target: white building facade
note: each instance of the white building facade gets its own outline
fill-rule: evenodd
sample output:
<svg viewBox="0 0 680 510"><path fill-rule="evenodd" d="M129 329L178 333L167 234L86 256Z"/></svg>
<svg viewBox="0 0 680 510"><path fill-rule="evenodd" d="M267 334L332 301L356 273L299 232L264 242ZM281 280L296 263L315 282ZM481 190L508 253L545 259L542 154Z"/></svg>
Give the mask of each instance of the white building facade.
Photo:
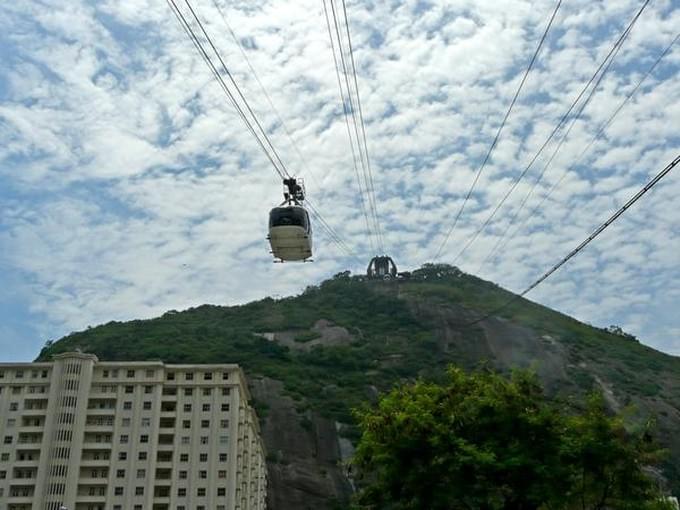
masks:
<svg viewBox="0 0 680 510"><path fill-rule="evenodd" d="M161 362L99 362L94 354L66 353L54 357L53 362L0 364L0 510L142 510L264 510L266 505L266 473L265 454L255 413L249 404L249 393L242 371L234 364L188 365L167 365Z"/></svg>

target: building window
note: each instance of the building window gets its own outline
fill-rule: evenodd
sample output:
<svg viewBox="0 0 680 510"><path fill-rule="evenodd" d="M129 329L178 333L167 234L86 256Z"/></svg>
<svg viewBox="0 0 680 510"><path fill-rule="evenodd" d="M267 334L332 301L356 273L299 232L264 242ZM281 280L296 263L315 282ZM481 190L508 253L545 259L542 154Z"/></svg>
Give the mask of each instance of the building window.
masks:
<svg viewBox="0 0 680 510"><path fill-rule="evenodd" d="M150 427L150 418L146 417L141 419L141 426L144 427Z"/></svg>
<svg viewBox="0 0 680 510"><path fill-rule="evenodd" d="M139 479L144 479L146 476L146 470L144 469L138 469L136 473L136 478Z"/></svg>
<svg viewBox="0 0 680 510"><path fill-rule="evenodd" d="M126 410L131 410L132 408L132 402L130 401L125 401L123 405L123 409Z"/></svg>
<svg viewBox="0 0 680 510"><path fill-rule="evenodd" d="M6 479L6 471L2 470L4 471L0 471L0 479Z"/></svg>
<svg viewBox="0 0 680 510"><path fill-rule="evenodd" d="M189 444L190 442L190 436L182 436L181 441L182 444Z"/></svg>
<svg viewBox="0 0 680 510"><path fill-rule="evenodd" d="M2 453L0 456L0 461L8 461L10 456L9 453Z"/></svg>
<svg viewBox="0 0 680 510"><path fill-rule="evenodd" d="M127 460L127 453L125 452L119 452L119 457L118 455L119 460Z"/></svg>
<svg viewBox="0 0 680 510"><path fill-rule="evenodd" d="M222 470L218 471L218 478L222 479L226 478L226 470Z"/></svg>
<svg viewBox="0 0 680 510"><path fill-rule="evenodd" d="M191 404L184 404L183 408L184 412L191 412L192 407Z"/></svg>
<svg viewBox="0 0 680 510"><path fill-rule="evenodd" d="M210 388L204 388L203 391L203 395L206 396L210 396L212 393L212 389Z"/></svg>
<svg viewBox="0 0 680 510"><path fill-rule="evenodd" d="M147 460L147 452L143 451L138 453L138 460Z"/></svg>
<svg viewBox="0 0 680 510"><path fill-rule="evenodd" d="M209 412L211 408L210 404L207 403L202 405L202 411L205 412Z"/></svg>
<svg viewBox="0 0 680 510"><path fill-rule="evenodd" d="M199 457L200 462L207 462L208 460L208 454L206 453L201 453Z"/></svg>
<svg viewBox="0 0 680 510"><path fill-rule="evenodd" d="M229 377L229 373L227 372L223 372L222 375L223 380L228 380Z"/></svg>
<svg viewBox="0 0 680 510"><path fill-rule="evenodd" d="M122 421L122 426L125 427L130 427L131 421L131 419L129 418L123 418Z"/></svg>
<svg viewBox="0 0 680 510"><path fill-rule="evenodd" d="M179 472L179 479L187 479L188 475L188 473L186 470L182 470L180 471Z"/></svg>
<svg viewBox="0 0 680 510"><path fill-rule="evenodd" d="M178 488L177 493L178 497L185 497L186 495L186 488Z"/></svg>
<svg viewBox="0 0 680 510"><path fill-rule="evenodd" d="M153 386L145 386L144 389L146 394L151 394L153 390Z"/></svg>
<svg viewBox="0 0 680 510"><path fill-rule="evenodd" d="M221 411L226 412L227 412L231 409L230 408L228 403L223 403L221 406Z"/></svg>
<svg viewBox="0 0 680 510"><path fill-rule="evenodd" d="M175 373L173 372L168 372L166 375L167 380L175 380Z"/></svg>
<svg viewBox="0 0 680 510"><path fill-rule="evenodd" d="M230 388L226 387L223 387L222 390L222 395L224 395L225 396L230 394Z"/></svg>
<svg viewBox="0 0 680 510"><path fill-rule="evenodd" d="M200 440L201 444L208 444L209 440L209 437L207 436L201 436Z"/></svg>
<svg viewBox="0 0 680 510"><path fill-rule="evenodd" d="M210 426L210 421L208 420L201 420L201 428L209 428Z"/></svg>
<svg viewBox="0 0 680 510"><path fill-rule="evenodd" d="M227 462L227 454L225 453L220 453L219 456L219 461L222 462Z"/></svg>
<svg viewBox="0 0 680 510"><path fill-rule="evenodd" d="M121 435L120 438L120 443L122 444L126 444L129 442L129 438L128 435Z"/></svg>
<svg viewBox="0 0 680 510"><path fill-rule="evenodd" d="M189 458L189 455L185 453L181 454L180 455L180 462L188 462Z"/></svg>
<svg viewBox="0 0 680 510"><path fill-rule="evenodd" d="M183 428L186 429L190 429L191 425L191 421L189 420L183 420Z"/></svg>
<svg viewBox="0 0 680 510"><path fill-rule="evenodd" d="M111 373L112 378L117 378L119 374L119 373L118 369L113 369Z"/></svg>
<svg viewBox="0 0 680 510"><path fill-rule="evenodd" d="M191 396L193 393L193 389L191 388L185 388L184 391L185 396Z"/></svg>
<svg viewBox="0 0 680 510"><path fill-rule="evenodd" d="M18 409L18 403L16 402L11 402L10 405L9 410L12 411L17 411Z"/></svg>
<svg viewBox="0 0 680 510"><path fill-rule="evenodd" d="M21 393L22 388L20 386L16 386L12 388L12 394L16 395Z"/></svg>
<svg viewBox="0 0 680 510"><path fill-rule="evenodd" d="M206 495L206 489L204 488L197 488L197 496L202 497Z"/></svg>
<svg viewBox="0 0 680 510"><path fill-rule="evenodd" d="M153 378L155 374L155 371L152 369L147 369L146 372L146 377L149 378Z"/></svg>
<svg viewBox="0 0 680 510"><path fill-rule="evenodd" d="M220 443L223 444L227 444L229 441L229 437L224 435L222 436L220 436Z"/></svg>
<svg viewBox="0 0 680 510"><path fill-rule="evenodd" d="M125 393L129 394L133 393L134 387L132 385L128 385L126 386L125 387Z"/></svg>
<svg viewBox="0 0 680 510"><path fill-rule="evenodd" d="M212 380L213 378L213 374L211 372L207 372L205 373L204 374L204 380Z"/></svg>
<svg viewBox="0 0 680 510"><path fill-rule="evenodd" d="M13 438L12 436L5 436L4 439L3 443L6 444L12 444Z"/></svg>
<svg viewBox="0 0 680 510"><path fill-rule="evenodd" d="M116 473L116 478L125 478L125 470L123 469L118 469Z"/></svg>
<svg viewBox="0 0 680 510"><path fill-rule="evenodd" d="M135 490L135 495L138 496L142 496L144 493L144 488L143 486L141 487L136 487Z"/></svg>
<svg viewBox="0 0 680 510"><path fill-rule="evenodd" d="M103 370L102 374L104 379L109 377L109 371L107 370Z"/></svg>
<svg viewBox="0 0 680 510"><path fill-rule="evenodd" d="M142 505L138 504L137 504L135 505L134 506L134 510L143 510L143 509Z"/></svg>
<svg viewBox="0 0 680 510"><path fill-rule="evenodd" d="M16 419L12 418L11 418L7 420L7 427L10 428L14 427L16 423Z"/></svg>
<svg viewBox="0 0 680 510"><path fill-rule="evenodd" d="M115 487L114 490L114 495L118 496L122 496L123 494L124 488L122 487Z"/></svg>
<svg viewBox="0 0 680 510"><path fill-rule="evenodd" d="M149 441L149 436L145 434L144 434L140 436L140 443L148 443Z"/></svg>
<svg viewBox="0 0 680 510"><path fill-rule="evenodd" d="M47 378L48 372L47 370L43 370L41 373L41 378Z"/></svg>
<svg viewBox="0 0 680 510"><path fill-rule="evenodd" d="M17 370L15 373L16 378L23 378L23 371L21 370Z"/></svg>
<svg viewBox="0 0 680 510"><path fill-rule="evenodd" d="M206 470L202 470L200 471L199 472L199 478L203 479L207 479L207 472Z"/></svg>
<svg viewBox="0 0 680 510"><path fill-rule="evenodd" d="M127 377L130 378L134 378L135 376L135 370L127 370Z"/></svg>
<svg viewBox="0 0 680 510"><path fill-rule="evenodd" d="M227 419L223 419L225 420L221 420L220 423L221 428L228 428L229 426L229 420Z"/></svg>
<svg viewBox="0 0 680 510"><path fill-rule="evenodd" d="M194 374L189 372L185 374L185 380L189 381L194 379Z"/></svg>
<svg viewBox="0 0 680 510"><path fill-rule="evenodd" d="M226 496L226 488L222 487L217 489L217 496Z"/></svg>
<svg viewBox="0 0 680 510"><path fill-rule="evenodd" d="M146 410L151 410L152 406L152 402L150 401L147 401L143 402L143 409Z"/></svg>

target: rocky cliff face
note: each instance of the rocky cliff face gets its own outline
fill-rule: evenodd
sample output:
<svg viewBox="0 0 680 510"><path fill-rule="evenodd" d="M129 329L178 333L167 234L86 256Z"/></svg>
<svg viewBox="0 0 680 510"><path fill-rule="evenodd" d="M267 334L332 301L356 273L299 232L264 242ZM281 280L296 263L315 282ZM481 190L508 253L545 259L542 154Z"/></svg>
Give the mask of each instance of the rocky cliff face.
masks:
<svg viewBox="0 0 680 510"><path fill-rule="evenodd" d="M285 395L282 382L263 377L251 379L250 383L253 397L268 409L267 416L263 419L262 434L267 449L269 496L269 508L274 509L288 509L313 510L332 507L335 502L347 501L352 491L352 487L346 475L340 448L341 439L338 435L335 422L323 417L312 411L299 412L293 399Z"/></svg>

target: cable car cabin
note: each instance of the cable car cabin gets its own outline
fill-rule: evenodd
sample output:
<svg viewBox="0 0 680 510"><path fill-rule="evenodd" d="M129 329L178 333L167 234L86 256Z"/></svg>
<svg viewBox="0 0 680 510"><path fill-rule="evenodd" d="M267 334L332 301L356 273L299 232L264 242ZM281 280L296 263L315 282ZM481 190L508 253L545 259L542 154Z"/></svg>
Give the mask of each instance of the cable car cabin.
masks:
<svg viewBox="0 0 680 510"><path fill-rule="evenodd" d="M304 261L312 256L312 235L311 224L308 213L302 206L296 205L275 207L271 210L269 216L269 233L268 237L273 255L282 261Z"/></svg>

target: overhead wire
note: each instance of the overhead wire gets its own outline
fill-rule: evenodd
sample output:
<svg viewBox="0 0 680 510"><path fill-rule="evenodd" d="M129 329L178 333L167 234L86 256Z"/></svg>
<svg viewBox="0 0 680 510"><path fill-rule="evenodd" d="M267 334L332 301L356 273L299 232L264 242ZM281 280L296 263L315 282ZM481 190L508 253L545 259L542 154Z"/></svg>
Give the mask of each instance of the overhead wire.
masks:
<svg viewBox="0 0 680 510"><path fill-rule="evenodd" d="M219 4L217 0L212 0L212 4L216 8L232 39L237 46L253 77L279 123L283 129L286 135L297 155L306 173L311 176L318 188L321 189L321 185L314 172L312 172L308 164L291 132L279 111L276 107L270 95L259 77L239 39L236 34Z"/></svg>
<svg viewBox="0 0 680 510"><path fill-rule="evenodd" d="M368 150L368 145L365 128L365 124L359 90L357 74L351 37L351 32L349 26L349 21L346 4L346 0L341 0L344 16L351 67L356 93L356 99L358 110L362 136L368 174L369 198L375 219L380 247L381 253L384 253L384 242L382 230L380 227L372 168L371 165Z"/></svg>
<svg viewBox="0 0 680 510"><path fill-rule="evenodd" d="M485 320L505 309L517 300L525 296L542 283L579 253L605 230L610 226L644 195L649 191L669 173L676 166L680 163L680 153L665 167L641 189L634 195L629 200L598 227L583 241L558 262L527 287L520 293L514 295L503 304L485 315L466 324L463 326L472 326Z"/></svg>
<svg viewBox="0 0 680 510"><path fill-rule="evenodd" d="M340 68L335 48L335 44L328 10L326 0L323 0L323 5L329 36L334 64L338 85L341 103L342 103L344 116L352 157L353 165L359 191L358 196L359 196L360 208L364 217L367 235L372 252L375 252L375 245L371 225L365 203L364 192L359 171L358 160L353 139L352 137L349 117L350 113L345 95L340 74ZM338 48L338 50L342 58L342 48Z"/></svg>
<svg viewBox="0 0 680 510"><path fill-rule="evenodd" d="M336 71L349 139L351 147L356 142L356 152L352 149L360 194L361 199L365 191L368 203L367 215L370 219L368 230L369 236L375 236L375 243L380 250L384 252L384 246L376 202L366 138L363 116L360 104L360 98L349 29L346 7L343 2L343 12L345 13L344 24L348 47L345 51L341 25L334 0L328 0L330 11L325 0L323 2ZM335 31L339 60L336 56L333 32L331 26L331 17ZM347 101L342 85L341 73L345 83ZM363 177L363 185L359 176L359 166ZM354 132L354 138L351 134L350 117ZM356 156L358 152L359 165L356 165ZM352 82L356 86L352 90ZM351 73L353 80L349 79ZM375 251L375 245L371 248Z"/></svg>
<svg viewBox="0 0 680 510"><path fill-rule="evenodd" d="M253 136L264 153L271 163L275 170L281 178L285 178L286 174L278 167L277 163L267 149L237 101L214 64L189 23L179 8L174 0L167 0L168 4L178 20L185 32L188 36L215 78L225 93L249 131Z"/></svg>
<svg viewBox="0 0 680 510"><path fill-rule="evenodd" d="M179 22L215 78L216 79L248 129L251 133L281 179L290 178L290 174L268 136L227 67L218 50L207 33L200 19L188 0L185 2L202 33L212 49L246 109L252 118L248 117L242 106L237 99L236 95L232 92L206 50L190 23L174 0L167 0L168 4ZM352 257L357 257L333 228L325 219L314 205L307 201L322 228L336 245Z"/></svg>
<svg viewBox="0 0 680 510"><path fill-rule="evenodd" d="M525 205L530 198L547 166L544 169L541 175L526 195L501 236L479 266L477 272L478 274L488 261L493 260L522 229L529 219L533 217L552 194L560 185L566 176L583 158L621 111L637 92L661 61L669 52L680 37L679 32L666 47L620 104L600 126L595 134L573 163L567 166L559 178L531 211L524 218L509 237L507 235ZM549 162L555 157L554 151Z"/></svg>
<svg viewBox="0 0 680 510"><path fill-rule="evenodd" d="M514 182L483 223L467 241L451 263L454 265L467 250L476 240L484 229L489 225L497 213L532 167L540 155L554 138L557 133L560 132L570 117L571 113L580 101L584 94L591 89L590 95L592 95L609 68L620 47L627 37L630 31L650 1L646 0L624 31L617 40L607 55L567 110L560 119L558 123L522 172L515 178ZM587 102L584 102L574 117L578 119L583 110ZM595 85L591 88L594 81Z"/></svg>
<svg viewBox="0 0 680 510"><path fill-rule="evenodd" d="M439 247L435 256L435 261L439 259L444 248L455 229L467 203L468 202L491 155L498 143L502 132L527 79L538 57L556 16L561 6L562 0L558 0L545 29L534 52L508 108L501 122L490 147L489 148L476 173L473 181L454 219L453 223Z"/></svg>

